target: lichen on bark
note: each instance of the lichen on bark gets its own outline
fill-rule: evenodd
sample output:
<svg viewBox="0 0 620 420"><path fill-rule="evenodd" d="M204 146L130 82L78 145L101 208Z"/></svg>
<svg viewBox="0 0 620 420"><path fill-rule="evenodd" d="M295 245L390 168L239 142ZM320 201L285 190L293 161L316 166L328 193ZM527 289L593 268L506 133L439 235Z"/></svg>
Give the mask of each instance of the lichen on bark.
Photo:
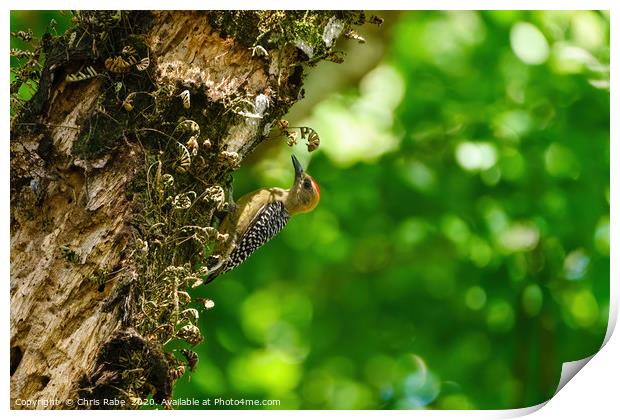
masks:
<svg viewBox="0 0 620 420"><path fill-rule="evenodd" d="M266 140L271 128L302 95L304 65L323 59L340 59L334 52L334 38L366 19L362 12L301 12L259 11L231 12L75 12L73 27L62 36L44 35L40 50L46 57L35 95L11 121L11 402L15 409L17 399L66 401L79 395L92 403L82 408L108 408L92 402L114 397L125 400L124 408L139 406L142 399L151 394L164 404L176 379L197 362L191 348L203 339L195 323L200 313L198 303L192 301L186 289L199 286L208 273L206 262L216 242L227 239L217 231L218 216L227 211L226 193L234 170L259 143Z"/></svg>

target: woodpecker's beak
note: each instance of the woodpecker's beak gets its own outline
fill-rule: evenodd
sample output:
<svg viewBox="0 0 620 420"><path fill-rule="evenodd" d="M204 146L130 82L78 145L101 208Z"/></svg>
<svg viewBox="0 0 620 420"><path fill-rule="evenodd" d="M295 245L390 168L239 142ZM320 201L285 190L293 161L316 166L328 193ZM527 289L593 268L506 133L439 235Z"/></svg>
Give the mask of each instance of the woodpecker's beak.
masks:
<svg viewBox="0 0 620 420"><path fill-rule="evenodd" d="M293 164L295 171L295 178L298 179L304 171L302 165L294 155L291 155Z"/></svg>

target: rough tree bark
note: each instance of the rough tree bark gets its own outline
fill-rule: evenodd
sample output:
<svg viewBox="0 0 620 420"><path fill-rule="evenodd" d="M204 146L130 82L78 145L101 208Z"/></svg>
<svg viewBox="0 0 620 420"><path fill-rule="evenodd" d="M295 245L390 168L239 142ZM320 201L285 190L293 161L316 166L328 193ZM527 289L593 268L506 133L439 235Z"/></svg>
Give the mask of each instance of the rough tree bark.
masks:
<svg viewBox="0 0 620 420"><path fill-rule="evenodd" d="M194 364L194 352L171 348L170 343L178 339L195 346L202 338L195 324L198 312L186 289L200 284L208 270L204 262L222 257L208 254L216 241L226 240L215 228L218 214L227 211L225 194L231 174L258 143L266 139L272 125L302 96L303 66L324 59L339 59L333 51L333 39L365 20L363 13L343 12L75 12L73 26L64 36L44 36L36 53L46 54L42 72L30 72L27 77L39 77L37 94L13 117L11 129L11 408L108 408L103 398L118 398L124 408L140 406L140 399L151 395L165 404L175 380ZM88 403L76 405L79 396Z"/></svg>

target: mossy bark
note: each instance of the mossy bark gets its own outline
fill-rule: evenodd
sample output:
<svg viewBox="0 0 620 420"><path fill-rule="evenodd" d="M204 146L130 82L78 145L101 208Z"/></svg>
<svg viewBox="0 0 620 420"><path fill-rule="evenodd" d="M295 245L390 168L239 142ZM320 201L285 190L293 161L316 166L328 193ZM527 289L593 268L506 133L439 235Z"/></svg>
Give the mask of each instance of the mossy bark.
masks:
<svg viewBox="0 0 620 420"><path fill-rule="evenodd" d="M165 405L175 379L192 363L191 350L181 350L187 361L165 345L176 339L194 345L202 339L194 324L197 313L185 288L198 285L209 271L203 264L215 242L222 239L214 227L217 213L227 210L223 192L231 174L258 143L266 139L271 126L302 96L303 64L332 56L331 43L324 40L324 27L334 21L346 28L364 21L362 14L325 12L84 12L75 14L74 27L61 37L44 36L42 45L46 58L37 93L11 123L11 408L136 408L150 394ZM121 406L105 405L104 398L123 401Z"/></svg>

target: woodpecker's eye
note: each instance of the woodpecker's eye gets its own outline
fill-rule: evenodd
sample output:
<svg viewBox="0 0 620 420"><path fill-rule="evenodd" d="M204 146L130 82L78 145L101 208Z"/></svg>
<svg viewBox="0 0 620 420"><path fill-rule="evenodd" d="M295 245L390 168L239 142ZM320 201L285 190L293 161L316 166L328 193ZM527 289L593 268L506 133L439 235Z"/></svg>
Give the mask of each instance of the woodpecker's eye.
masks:
<svg viewBox="0 0 620 420"><path fill-rule="evenodd" d="M312 185L311 181L309 179L305 179L303 183L303 187L306 189L311 189Z"/></svg>

